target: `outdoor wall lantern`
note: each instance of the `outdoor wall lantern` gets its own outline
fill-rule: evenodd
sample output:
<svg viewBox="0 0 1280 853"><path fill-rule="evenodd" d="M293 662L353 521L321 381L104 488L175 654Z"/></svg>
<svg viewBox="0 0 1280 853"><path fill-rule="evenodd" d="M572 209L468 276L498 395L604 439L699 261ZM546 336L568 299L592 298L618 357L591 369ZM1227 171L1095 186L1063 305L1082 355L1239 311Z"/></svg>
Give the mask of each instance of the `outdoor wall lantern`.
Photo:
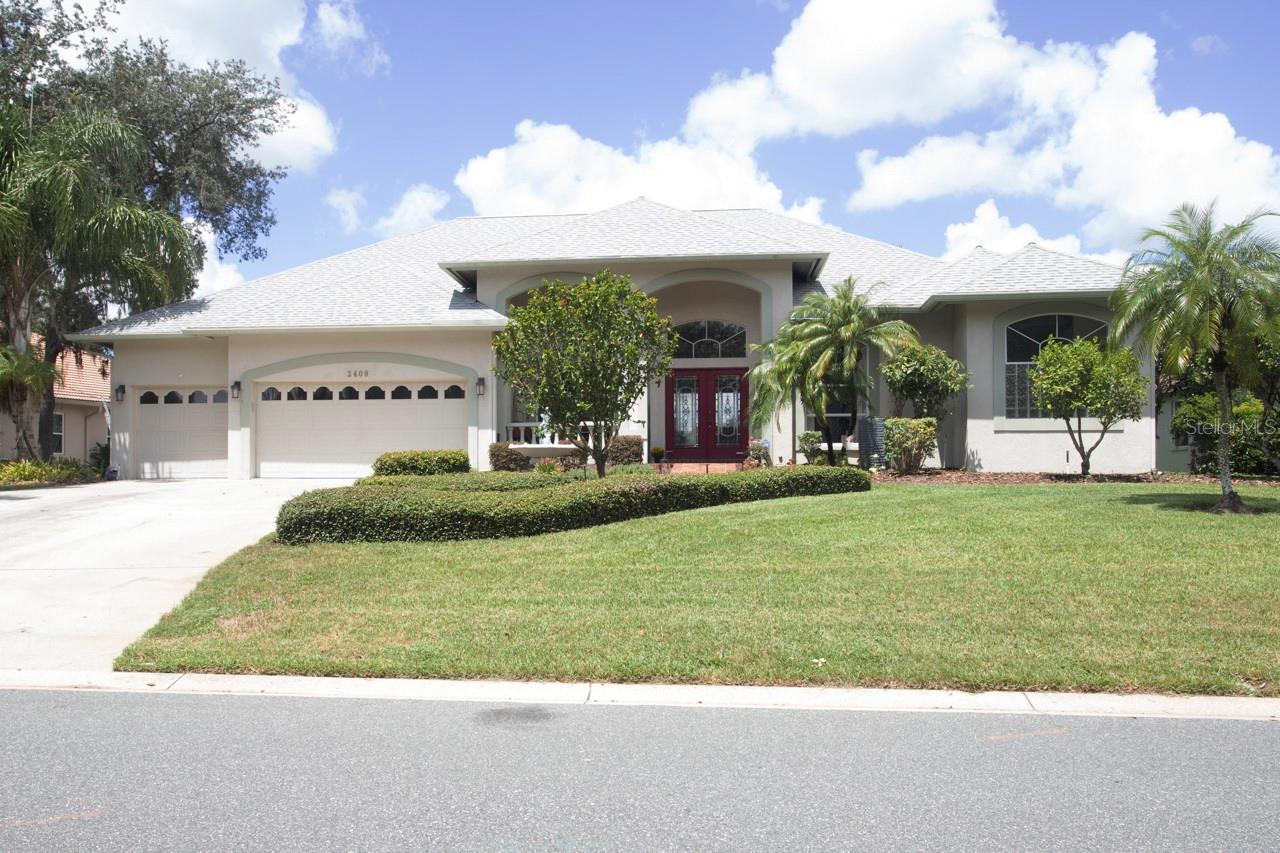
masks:
<svg viewBox="0 0 1280 853"><path fill-rule="evenodd" d="M477 396L484 396L486 389L486 379L482 377L477 378L476 390Z"/></svg>
<svg viewBox="0 0 1280 853"><path fill-rule="evenodd" d="M241 383L238 381L234 381L230 387L231 395L232 399L240 399Z"/></svg>
<svg viewBox="0 0 1280 853"><path fill-rule="evenodd" d="M114 398L116 402L122 402L124 401L126 389L125 385L121 384L114 387Z"/></svg>

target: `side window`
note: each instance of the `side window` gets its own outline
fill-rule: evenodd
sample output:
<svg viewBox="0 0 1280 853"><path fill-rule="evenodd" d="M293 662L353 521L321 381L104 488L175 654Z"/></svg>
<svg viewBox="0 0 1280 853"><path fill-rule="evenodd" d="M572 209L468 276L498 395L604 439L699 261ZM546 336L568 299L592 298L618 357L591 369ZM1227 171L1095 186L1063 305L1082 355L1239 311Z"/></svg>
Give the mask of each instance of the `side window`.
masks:
<svg viewBox="0 0 1280 853"><path fill-rule="evenodd" d="M51 449L53 454L62 454L64 451L63 447L64 429L64 417L62 413L54 412L52 418L52 436Z"/></svg>

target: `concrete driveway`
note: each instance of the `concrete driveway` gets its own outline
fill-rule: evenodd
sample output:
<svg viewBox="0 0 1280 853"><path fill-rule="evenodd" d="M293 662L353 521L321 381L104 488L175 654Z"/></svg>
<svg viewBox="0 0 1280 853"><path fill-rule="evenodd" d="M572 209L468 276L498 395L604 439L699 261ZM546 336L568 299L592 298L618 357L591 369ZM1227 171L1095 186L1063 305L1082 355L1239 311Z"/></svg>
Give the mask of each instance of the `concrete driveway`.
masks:
<svg viewBox="0 0 1280 853"><path fill-rule="evenodd" d="M211 566L271 531L280 504L303 491L350 482L314 480L190 480L107 482L59 488L0 492L0 669L108 670L115 656L183 598Z"/></svg>

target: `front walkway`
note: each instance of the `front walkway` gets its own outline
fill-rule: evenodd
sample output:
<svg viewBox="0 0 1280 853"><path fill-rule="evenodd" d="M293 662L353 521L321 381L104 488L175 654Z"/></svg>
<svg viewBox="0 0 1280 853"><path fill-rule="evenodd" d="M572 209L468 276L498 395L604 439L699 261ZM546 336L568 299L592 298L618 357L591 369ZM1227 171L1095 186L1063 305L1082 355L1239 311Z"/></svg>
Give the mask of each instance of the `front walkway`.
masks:
<svg viewBox="0 0 1280 853"><path fill-rule="evenodd" d="M117 654L185 596L212 565L272 531L279 505L301 491L348 482L308 480L218 480L102 482L81 486L0 492L0 667L7 670L108 670Z"/></svg>

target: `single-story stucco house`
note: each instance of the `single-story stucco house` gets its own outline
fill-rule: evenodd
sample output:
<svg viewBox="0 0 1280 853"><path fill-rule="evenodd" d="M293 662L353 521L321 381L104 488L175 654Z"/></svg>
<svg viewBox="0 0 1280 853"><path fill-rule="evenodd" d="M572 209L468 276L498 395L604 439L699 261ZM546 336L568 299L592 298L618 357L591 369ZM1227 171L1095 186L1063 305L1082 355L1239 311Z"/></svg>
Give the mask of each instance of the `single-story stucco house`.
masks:
<svg viewBox="0 0 1280 853"><path fill-rule="evenodd" d="M923 338L959 358L972 374L972 390L958 398L944 429L944 464L988 471L1075 472L1079 465L1061 423L1044 418L1031 401L1027 369L1041 342L1106 333L1108 294L1118 285L1119 267L1030 245L1005 256L979 248L951 262L759 209L683 210L641 199L589 214L460 218L269 276L204 298L196 298L89 329L79 337L113 346L112 458L122 477L327 477L365 474L378 453L393 449L466 448L476 468L486 469L491 441L537 442L534 418L494 376L491 337L543 279L575 280L605 268L629 275L672 319L682 339L673 369L639 400L623 433L639 435L673 459L722 460L741 458L748 443L745 372L756 357L749 345L768 340L803 295L853 276L888 313L914 323ZM1094 455L1094 472L1146 472L1157 466L1156 421L1151 398L1140 421L1122 424ZM786 411L763 435L782 462L796 458L796 434L812 426L804 411ZM891 402L882 387L868 409L888 414Z"/></svg>

